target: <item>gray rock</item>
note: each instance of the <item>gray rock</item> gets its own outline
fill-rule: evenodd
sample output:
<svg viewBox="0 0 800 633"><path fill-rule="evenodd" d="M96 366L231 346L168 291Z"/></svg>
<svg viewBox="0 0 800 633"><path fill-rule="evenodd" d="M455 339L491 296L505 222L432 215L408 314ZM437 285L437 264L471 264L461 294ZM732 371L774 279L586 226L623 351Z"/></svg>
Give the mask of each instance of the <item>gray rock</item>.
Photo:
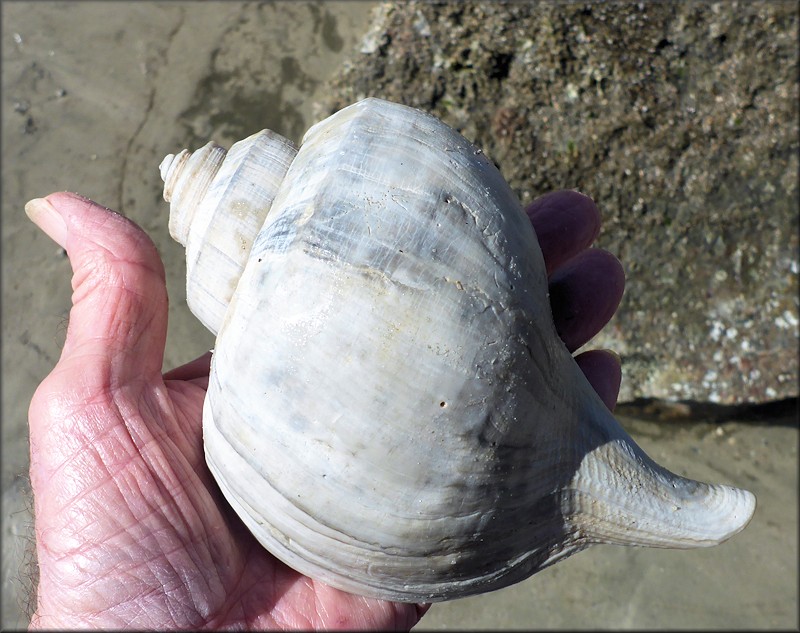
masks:
<svg viewBox="0 0 800 633"><path fill-rule="evenodd" d="M588 345L616 349L623 358L622 400L646 397L726 403L759 402L798 394L798 125L797 6L795 2L526 4L413 2L381 5L359 50L337 76L318 114L322 117L364 96L380 96L432 111L492 156L524 204L553 189L575 188L593 197L603 213L603 231L596 244L618 255L628 279L621 308L609 326Z"/></svg>

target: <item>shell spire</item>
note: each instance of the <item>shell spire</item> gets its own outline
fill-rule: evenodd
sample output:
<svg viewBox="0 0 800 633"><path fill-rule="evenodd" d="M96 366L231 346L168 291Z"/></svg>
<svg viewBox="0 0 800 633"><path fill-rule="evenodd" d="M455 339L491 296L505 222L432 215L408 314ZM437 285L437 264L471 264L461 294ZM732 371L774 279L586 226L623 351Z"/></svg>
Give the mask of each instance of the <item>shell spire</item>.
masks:
<svg viewBox="0 0 800 633"><path fill-rule="evenodd" d="M247 261L252 244L270 210L286 173L298 150L291 141L272 131L264 130L234 144L228 151L212 142L193 152L186 150L166 156L159 167L164 186L163 198L171 204L169 226L172 237L187 248L187 303L194 314L214 335L218 332L234 291Z"/></svg>
<svg viewBox="0 0 800 633"><path fill-rule="evenodd" d="M212 181L220 168L226 155L226 150L212 142L193 152L184 149L176 155L169 154L158 167L165 185L163 195L165 201L172 202L169 225L170 233L175 240L185 246L194 214Z"/></svg>

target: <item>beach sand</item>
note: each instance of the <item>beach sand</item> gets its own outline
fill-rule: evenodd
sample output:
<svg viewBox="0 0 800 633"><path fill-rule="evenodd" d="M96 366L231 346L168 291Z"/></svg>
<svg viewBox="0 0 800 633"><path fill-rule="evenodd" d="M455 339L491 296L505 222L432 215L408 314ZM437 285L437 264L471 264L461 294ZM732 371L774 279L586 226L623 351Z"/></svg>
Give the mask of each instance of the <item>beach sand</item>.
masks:
<svg viewBox="0 0 800 633"><path fill-rule="evenodd" d="M185 307L183 249L169 238L157 167L163 155L213 138L224 145L266 126L296 140L316 118L314 104L329 77L357 45L368 27L370 3L284 3L260 5L229 3L41 3L2 3L2 282L3 286L2 475L3 556L2 629L25 627L31 516L26 473L28 465L27 408L35 388L58 361L70 302L70 268L64 252L28 221L22 209L26 200L60 190L76 191L121 212L140 224L152 237L164 259L171 304L165 369L184 363L213 346L213 340ZM751 525L724 545L700 551L649 550L606 546L587 550L513 587L490 594L433 606L418 629L475 628L798 628L798 528L797 427L794 412L785 410L760 420L695 419L650 421L624 416L620 420L654 459L682 476L743 486L757 494L758 508Z"/></svg>

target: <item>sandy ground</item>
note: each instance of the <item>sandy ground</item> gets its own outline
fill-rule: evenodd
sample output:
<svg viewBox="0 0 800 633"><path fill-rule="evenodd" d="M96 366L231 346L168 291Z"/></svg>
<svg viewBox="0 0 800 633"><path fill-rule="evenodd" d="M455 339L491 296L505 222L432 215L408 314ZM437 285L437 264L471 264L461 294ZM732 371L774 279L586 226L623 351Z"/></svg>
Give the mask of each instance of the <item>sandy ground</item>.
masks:
<svg viewBox="0 0 800 633"><path fill-rule="evenodd" d="M269 127L296 139L314 120L314 99L366 30L370 3L243 5L235 3L40 3L2 4L2 363L2 480L3 554L2 629L24 627L30 516L25 475L28 466L27 407L36 386L57 362L70 302L69 265L64 253L25 218L24 201L61 189L77 191L128 215L150 233L165 260L171 304L165 369L190 360L214 344L185 307L182 250L168 236L157 168L163 155L207 137L230 144L232 135ZM622 418L624 425L656 460L684 476L743 486L757 494L759 507L749 528L724 545L706 550L683 552L600 547L582 553L511 588L487 595L434 606L418 628L798 628L797 522L797 425L792 414L755 423L744 421L703 421L690 424L658 423ZM226 121L211 91L218 85L222 53L233 74L254 73L265 86L264 108L249 103L246 120Z"/></svg>

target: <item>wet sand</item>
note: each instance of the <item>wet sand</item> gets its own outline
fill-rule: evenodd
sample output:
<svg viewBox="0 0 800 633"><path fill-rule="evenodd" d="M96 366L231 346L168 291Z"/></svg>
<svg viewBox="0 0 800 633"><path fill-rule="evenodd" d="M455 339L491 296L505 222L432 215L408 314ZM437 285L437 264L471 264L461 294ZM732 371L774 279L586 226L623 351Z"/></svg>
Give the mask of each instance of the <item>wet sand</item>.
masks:
<svg viewBox="0 0 800 633"><path fill-rule="evenodd" d="M370 3L243 5L232 3L118 3L3 3L2 206L3 361L2 404L3 628L24 627L25 561L30 521L25 478L28 463L27 407L34 390L59 358L70 302L69 264L63 252L25 218L22 207L28 199L63 189L77 191L127 215L149 231L165 261L171 305L165 369L184 363L213 346L213 340L188 311L185 301L183 252L168 235L157 167L164 154L214 138L224 145L266 126L297 140L316 117L314 105L328 78L358 44L368 25ZM491 594L434 606L418 628L797 628L797 489L797 426L793 415L785 413L760 421L651 422L624 417L621 421L653 458L679 474L746 487L758 496L758 510L748 529L720 547L687 552L600 547L581 553L515 586Z"/></svg>

